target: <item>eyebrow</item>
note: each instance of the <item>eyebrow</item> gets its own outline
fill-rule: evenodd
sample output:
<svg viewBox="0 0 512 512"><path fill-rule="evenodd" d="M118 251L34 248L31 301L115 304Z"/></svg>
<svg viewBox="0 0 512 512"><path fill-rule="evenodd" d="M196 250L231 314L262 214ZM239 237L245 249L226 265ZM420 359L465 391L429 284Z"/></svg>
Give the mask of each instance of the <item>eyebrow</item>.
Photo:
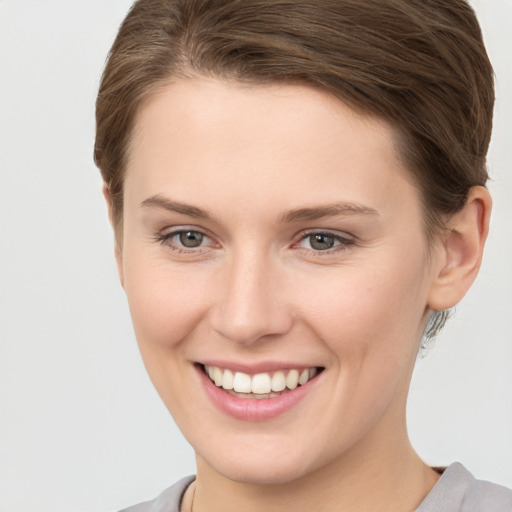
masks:
<svg viewBox="0 0 512 512"><path fill-rule="evenodd" d="M194 206L172 200L159 195L155 195L145 200L140 205L145 208L158 207L169 211L186 215L194 218L203 219L208 219L212 217L210 213L207 211Z"/></svg>
<svg viewBox="0 0 512 512"><path fill-rule="evenodd" d="M338 202L336 203L304 208L293 209L279 216L278 223L290 223L300 221L320 219L326 217L342 215L379 215L378 211L367 206L351 202ZM148 208L155 207L164 209L168 211L183 214L194 218L203 219L212 219L213 217L208 211L194 206L157 195L155 195L143 201L140 205L144 208Z"/></svg>
<svg viewBox="0 0 512 512"><path fill-rule="evenodd" d="M301 208L292 210L280 216L279 221L281 223L289 223L299 221L312 220L341 215L379 215L378 211L365 205L349 202L339 202L331 204L322 205L315 207Z"/></svg>

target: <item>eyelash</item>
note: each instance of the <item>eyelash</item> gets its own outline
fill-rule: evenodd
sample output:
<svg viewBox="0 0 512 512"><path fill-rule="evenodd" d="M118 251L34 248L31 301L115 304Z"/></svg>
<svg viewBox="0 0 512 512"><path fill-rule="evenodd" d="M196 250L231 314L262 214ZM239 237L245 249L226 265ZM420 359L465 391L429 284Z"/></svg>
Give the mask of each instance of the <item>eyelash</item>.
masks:
<svg viewBox="0 0 512 512"><path fill-rule="evenodd" d="M320 230L313 230L301 234L299 240L293 245L296 246L302 242L314 236L325 236L333 238L337 244L328 249L322 250L318 250L303 248L299 247L299 250L303 250L318 257L330 255L334 253L345 251L349 249L352 246L356 244L356 239L345 237L327 230L328 231Z"/></svg>
<svg viewBox="0 0 512 512"><path fill-rule="evenodd" d="M207 234L202 231L197 229L187 228L183 228L167 233L160 233L155 236L154 240L172 251L181 254L197 254L201 252L206 248L204 246L200 246L196 248L188 248L177 244L172 242L172 239L175 237L185 233L193 233L198 234L204 237L204 238L211 239Z"/></svg>
<svg viewBox="0 0 512 512"><path fill-rule="evenodd" d="M356 244L356 240L339 235L329 231L313 230L301 234L297 241L292 244L292 247L296 247L297 249L320 257L324 255L331 255L334 253L347 250L352 246ZM212 239L208 235L199 229L184 228L165 233L160 233L155 236L154 240L174 252L181 254L197 254L210 247L199 246L195 248L188 248L178 244L172 243L172 239L184 233L193 233L198 234L208 239ZM317 236L321 235L333 238L337 244L330 248L322 250L315 250L311 248L304 248L299 246L302 242L316 235Z"/></svg>

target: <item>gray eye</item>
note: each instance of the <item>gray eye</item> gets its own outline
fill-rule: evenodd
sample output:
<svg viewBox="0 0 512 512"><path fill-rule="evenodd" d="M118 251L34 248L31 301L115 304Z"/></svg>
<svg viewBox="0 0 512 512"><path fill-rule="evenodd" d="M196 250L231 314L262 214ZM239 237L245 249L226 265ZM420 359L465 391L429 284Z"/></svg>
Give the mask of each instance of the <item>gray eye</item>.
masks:
<svg viewBox="0 0 512 512"><path fill-rule="evenodd" d="M332 235L319 233L317 234L313 234L308 237L310 245L312 249L321 251L326 250L333 248L336 244L336 237Z"/></svg>
<svg viewBox="0 0 512 512"><path fill-rule="evenodd" d="M204 238L204 234L194 231L184 231L179 234L179 240L181 244L185 247L189 248L193 248L201 246Z"/></svg>

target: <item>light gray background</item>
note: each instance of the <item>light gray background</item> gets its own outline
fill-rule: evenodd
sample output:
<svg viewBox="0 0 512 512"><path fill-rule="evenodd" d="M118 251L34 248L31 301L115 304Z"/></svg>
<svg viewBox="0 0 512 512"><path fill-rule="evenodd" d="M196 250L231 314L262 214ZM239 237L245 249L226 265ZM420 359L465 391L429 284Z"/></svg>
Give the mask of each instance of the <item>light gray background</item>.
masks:
<svg viewBox="0 0 512 512"><path fill-rule="evenodd" d="M107 511L150 498L183 475L194 472L193 455L149 383L138 354L123 293L117 281L99 175L92 162L95 95L103 62L121 20L130 5L130 0L0 0L0 224L0 512L58 512ZM429 355L418 364L412 387L409 414L411 436L420 453L430 464L443 465L459 459L477 475L512 487L512 156L512 0L474 0L496 72L498 100L494 136L489 162L494 182L489 185L495 200L491 234L480 278Z"/></svg>

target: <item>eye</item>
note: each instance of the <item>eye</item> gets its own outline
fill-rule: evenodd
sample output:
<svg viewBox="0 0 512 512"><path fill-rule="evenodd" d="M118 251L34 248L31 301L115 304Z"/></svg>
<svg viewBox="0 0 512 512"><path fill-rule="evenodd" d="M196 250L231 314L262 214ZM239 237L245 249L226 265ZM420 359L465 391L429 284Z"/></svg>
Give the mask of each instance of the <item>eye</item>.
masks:
<svg viewBox="0 0 512 512"><path fill-rule="evenodd" d="M155 236L155 240L167 248L178 253L190 253L216 246L215 242L210 237L198 230L186 228L178 229L166 233L162 233Z"/></svg>
<svg viewBox="0 0 512 512"><path fill-rule="evenodd" d="M298 246L301 248L318 252L334 250L341 250L355 243L355 241L351 239L342 236L327 232L316 232L307 234L299 241Z"/></svg>
<svg viewBox="0 0 512 512"><path fill-rule="evenodd" d="M331 249L336 245L337 241L334 236L329 234L318 233L316 234L312 234L307 237L304 241L306 241L312 249L321 251Z"/></svg>
<svg viewBox="0 0 512 512"><path fill-rule="evenodd" d="M201 246L204 240L205 236L201 233L197 231L193 231L182 231L175 234L172 238L174 242L178 242L185 247L189 248L193 248Z"/></svg>

